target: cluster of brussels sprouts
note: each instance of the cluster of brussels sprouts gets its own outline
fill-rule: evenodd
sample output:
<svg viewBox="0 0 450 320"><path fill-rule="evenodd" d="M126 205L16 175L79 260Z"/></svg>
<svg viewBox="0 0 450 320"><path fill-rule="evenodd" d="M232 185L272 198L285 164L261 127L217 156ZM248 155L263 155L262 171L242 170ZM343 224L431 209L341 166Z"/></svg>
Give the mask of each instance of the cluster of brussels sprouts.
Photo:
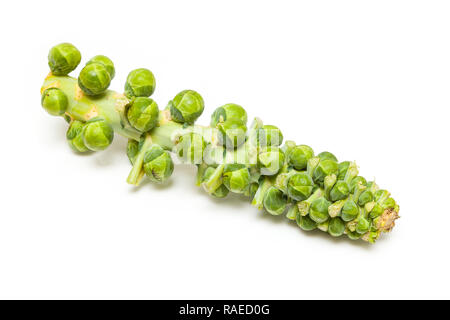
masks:
<svg viewBox="0 0 450 320"><path fill-rule="evenodd" d="M193 90L180 91L161 112L156 102L150 98L155 89L155 78L150 70L142 68L131 71L127 77L123 96L106 91L115 75L114 63L107 56L99 55L89 60L81 71L77 81L71 83L67 75L77 67L81 60L81 53L72 44L64 43L52 48L49 53L50 83L42 92L42 105L51 115L64 117L70 122L67 137L70 146L77 152L97 151L104 150L113 142L114 131L130 138L121 130L129 125L138 135L128 141L127 154L132 166L127 182L137 185L145 175L153 182L163 183L172 175L174 168L171 151L183 162L197 165L197 184L203 186L207 193L218 198L224 198L231 192L249 197L254 206L273 215L285 214L288 219L296 221L299 227L304 230L320 229L335 237L345 234L350 238L374 242L382 232L390 231L398 217L399 207L386 190L379 189L375 182L368 182L358 174L356 163L347 161L341 162L330 152L323 152L316 155L311 147L290 141L283 142L283 135L277 126L263 124L261 120L256 119L251 126L247 126L247 113L240 105L229 103L218 108L212 113L209 127L196 126L195 122L204 111L204 101L201 95ZM81 93L89 107L82 118L73 108L81 97L68 95L69 91L61 89L61 83L75 87L73 91ZM123 110L117 107L119 98L127 102ZM119 117L104 117L108 112L119 113ZM109 102L102 105L99 101Z"/></svg>

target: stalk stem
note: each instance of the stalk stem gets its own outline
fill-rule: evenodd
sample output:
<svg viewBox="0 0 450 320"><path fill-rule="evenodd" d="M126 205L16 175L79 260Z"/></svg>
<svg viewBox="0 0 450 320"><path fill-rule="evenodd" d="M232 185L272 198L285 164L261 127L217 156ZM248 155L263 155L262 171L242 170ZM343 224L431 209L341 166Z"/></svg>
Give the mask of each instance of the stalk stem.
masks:
<svg viewBox="0 0 450 320"><path fill-rule="evenodd" d="M146 152L150 147L153 143L152 139L150 135L146 135L145 139L134 162L132 169L127 179L128 184L138 185L144 175L143 172L143 165L144 157Z"/></svg>

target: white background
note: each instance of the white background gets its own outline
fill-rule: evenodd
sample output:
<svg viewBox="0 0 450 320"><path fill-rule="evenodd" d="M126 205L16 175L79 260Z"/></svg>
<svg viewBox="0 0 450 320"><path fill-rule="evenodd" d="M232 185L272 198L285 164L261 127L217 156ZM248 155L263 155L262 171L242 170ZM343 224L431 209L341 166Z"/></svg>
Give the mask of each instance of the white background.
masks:
<svg viewBox="0 0 450 320"><path fill-rule="evenodd" d="M361 298L450 298L449 213L450 2L446 1L150 1L12 1L3 4L0 22L2 44L0 54L1 121L0 298L234 298L238 299ZM96 54L106 54L115 62L117 75L110 88L121 91L128 71L141 66L153 70L158 83L154 96L161 108L181 89L195 89L203 95L207 108L198 122L207 124L214 108L231 101L245 106L251 119L254 115L282 128L285 137L311 146L318 152L329 149L341 160L357 160L362 174L390 191L401 206L401 217L392 233L381 238L375 245L336 239L320 232L306 233L287 220L260 212L238 196L215 201L194 185L195 168L178 165L168 186L157 186L145 183L137 189L125 183L130 166L125 154L126 140L117 136L109 150L91 155L75 155L65 142L66 123L47 114L40 108L40 85L48 72L47 55L49 48L60 42L72 42L82 51L83 63Z"/></svg>

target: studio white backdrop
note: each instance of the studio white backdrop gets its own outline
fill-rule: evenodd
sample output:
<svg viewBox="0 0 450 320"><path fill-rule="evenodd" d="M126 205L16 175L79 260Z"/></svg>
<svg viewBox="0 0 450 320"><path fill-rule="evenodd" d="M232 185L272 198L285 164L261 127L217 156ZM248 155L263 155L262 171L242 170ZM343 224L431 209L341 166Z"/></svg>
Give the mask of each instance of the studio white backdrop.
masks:
<svg viewBox="0 0 450 320"><path fill-rule="evenodd" d="M449 205L450 3L446 1L126 1L18 1L2 4L1 29L0 76L2 119L0 127L1 150L0 219L0 298L54 298L197 299L432 298L449 298ZM331 151L341 160L356 160L363 175L389 190L400 205L401 218L393 232L384 236L374 245L333 238L319 232L306 233L283 217L271 217L237 196L215 201L195 185L195 168L187 165L177 166L169 184L160 187L146 182L136 189L125 182L130 166L125 153L126 140L118 136L108 150L90 155L76 155L65 143L66 124L62 119L49 116L40 106L40 86L48 72L47 51L59 42L72 42L82 51L82 64L96 54L106 54L116 63L116 76L110 88L121 92L128 71L143 66L154 72L158 84L153 97L161 108L181 89L195 89L204 96L206 108L198 123L208 124L213 109L230 101L245 106L250 118L257 116L281 128L285 138L312 146L316 152Z"/></svg>

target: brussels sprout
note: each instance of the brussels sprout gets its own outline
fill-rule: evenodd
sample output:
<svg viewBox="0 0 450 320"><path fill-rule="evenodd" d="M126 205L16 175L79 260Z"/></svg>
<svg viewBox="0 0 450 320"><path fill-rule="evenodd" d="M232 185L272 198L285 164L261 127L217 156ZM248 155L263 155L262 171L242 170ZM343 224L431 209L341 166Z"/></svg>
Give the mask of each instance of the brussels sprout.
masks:
<svg viewBox="0 0 450 320"><path fill-rule="evenodd" d="M223 184L219 186L211 195L217 198L223 198L227 196L229 194L230 190Z"/></svg>
<svg viewBox="0 0 450 320"><path fill-rule="evenodd" d="M214 193L223 183L222 178L223 171L225 166L224 164L220 164L215 168L213 168L213 166L211 171L208 167L208 175L206 175L202 185L206 192L210 194Z"/></svg>
<svg viewBox="0 0 450 320"><path fill-rule="evenodd" d="M128 140L127 149L127 155L129 160L132 165L134 165L136 158L138 155L140 149L139 144L140 143L134 140L130 139Z"/></svg>
<svg viewBox="0 0 450 320"><path fill-rule="evenodd" d="M62 43L52 47L48 55L48 63L50 68L53 75L60 76L64 76L68 75L71 71L75 70L81 60L81 53L76 47L69 43Z"/></svg>
<svg viewBox="0 0 450 320"><path fill-rule="evenodd" d="M338 237L344 234L345 228L346 227L344 222L341 218L337 217L333 218L331 218L328 225L328 233L333 236L336 237Z"/></svg>
<svg viewBox="0 0 450 320"><path fill-rule="evenodd" d="M229 192L229 189L222 183L211 193L210 194L215 197L218 198L223 198L227 196ZM204 171L203 176L201 180L202 183L206 182L215 174L216 168L212 167L207 167Z"/></svg>
<svg viewBox="0 0 450 320"><path fill-rule="evenodd" d="M204 109L204 103L203 99L200 94L195 91L191 90L184 90L176 95L172 101L169 101L168 107L173 121L181 123L193 124L198 118L202 113Z"/></svg>
<svg viewBox="0 0 450 320"><path fill-rule="evenodd" d="M314 190L310 197L307 199L303 201L298 202L297 206L298 206L299 211L300 215L305 216L309 213L312 202L320 198L324 195L324 193L323 189L317 188L319 189Z"/></svg>
<svg viewBox="0 0 450 320"><path fill-rule="evenodd" d="M317 228L317 223L314 221L308 216L297 215L296 220L298 226L302 229L306 231L311 231Z"/></svg>
<svg viewBox="0 0 450 320"><path fill-rule="evenodd" d="M357 231L352 231L348 229L347 228L346 233L349 239L353 240L357 240L361 238L362 235L356 232Z"/></svg>
<svg viewBox="0 0 450 320"><path fill-rule="evenodd" d="M238 147L244 143L246 138L246 134L247 128L244 122L237 120L231 119L218 124L219 133L218 137L219 139L219 143L224 146L228 149L234 149Z"/></svg>
<svg viewBox="0 0 450 320"><path fill-rule="evenodd" d="M320 160L319 164L318 165L315 169L313 175L314 182L321 184L323 183L326 176L334 174L337 175L338 173L338 163L333 160Z"/></svg>
<svg viewBox="0 0 450 320"><path fill-rule="evenodd" d="M356 232L360 234L364 234L369 231L370 227L370 223L366 218L362 217L360 217L356 226Z"/></svg>
<svg viewBox="0 0 450 320"><path fill-rule="evenodd" d="M279 146L282 144L283 140L283 136L280 129L278 127L271 125L264 125L263 127L258 129L257 132L257 139L259 147L275 146Z"/></svg>
<svg viewBox="0 0 450 320"><path fill-rule="evenodd" d="M370 218L374 219L382 215L383 211L384 211L381 205L377 203L376 203L370 212Z"/></svg>
<svg viewBox="0 0 450 320"><path fill-rule="evenodd" d="M250 183L248 187L245 191L244 194L245 196L250 197L251 201L253 199L259 187L259 184L255 182L254 183Z"/></svg>
<svg viewBox="0 0 450 320"><path fill-rule="evenodd" d="M267 192L273 184L272 180L266 177L261 177L260 179L258 188L252 200L251 204L260 210L264 207L264 198Z"/></svg>
<svg viewBox="0 0 450 320"><path fill-rule="evenodd" d="M202 135L195 133L191 132L182 136L176 146L176 152L179 158L185 163L200 164L203 160L203 155L206 145L206 143Z"/></svg>
<svg viewBox="0 0 450 320"><path fill-rule="evenodd" d="M358 199L358 203L360 206L364 206L367 203L373 200L373 192L372 194L371 190L366 190L362 192Z"/></svg>
<svg viewBox="0 0 450 320"><path fill-rule="evenodd" d="M347 200L340 200L335 202L328 208L329 216L333 218L338 216L341 215L341 211Z"/></svg>
<svg viewBox="0 0 450 320"><path fill-rule="evenodd" d="M146 132L152 129L157 125L158 121L159 111L158 106L154 100L150 98L144 97L139 97L134 99L131 105L127 111L127 116L128 120L133 127L142 132Z"/></svg>
<svg viewBox="0 0 450 320"><path fill-rule="evenodd" d="M112 143L114 136L114 132L111 126L104 119L100 118L94 118L86 122L82 132L83 137L83 141L86 146L89 150L96 151L100 151L105 149Z"/></svg>
<svg viewBox="0 0 450 320"><path fill-rule="evenodd" d="M131 71L128 75L125 85L125 95L130 99L134 97L150 97L153 93L155 89L156 83L155 78L153 74L150 70L144 68L140 68Z"/></svg>
<svg viewBox="0 0 450 320"><path fill-rule="evenodd" d="M211 117L211 124L210 122L211 127L217 127L218 124L225 122L229 120L236 120L240 121L245 124L247 123L247 114L244 108L236 104L231 103L222 106L216 109L213 113Z"/></svg>
<svg viewBox="0 0 450 320"><path fill-rule="evenodd" d="M81 152L85 152L89 151L89 150L84 143L82 133L83 129L85 125L82 121L75 120L71 122L71 123L66 134L66 137L69 145L74 151Z"/></svg>
<svg viewBox="0 0 450 320"><path fill-rule="evenodd" d="M313 149L306 145L299 145L289 150L287 154L287 158L288 164L297 170L304 170L307 166L308 162L314 155Z"/></svg>
<svg viewBox="0 0 450 320"><path fill-rule="evenodd" d="M322 223L328 220L329 216L328 212L328 208L331 204L331 202L330 202L323 197L320 197L312 202L311 205L309 213L310 218L316 222L317 223Z"/></svg>
<svg viewBox="0 0 450 320"><path fill-rule="evenodd" d="M341 213L341 217L344 221L348 222L353 220L357 218L359 214L359 208L358 206L353 199L348 199L345 203L342 209Z"/></svg>
<svg viewBox="0 0 450 320"><path fill-rule="evenodd" d="M394 199L393 198L389 198L385 200L382 204L382 208L385 209L394 209L396 207L396 203Z"/></svg>
<svg viewBox="0 0 450 320"><path fill-rule="evenodd" d="M307 199L311 195L313 188L314 183L312 179L307 173L301 172L302 173L297 173L293 175L288 179L287 186L287 192L289 197L297 201L302 201Z"/></svg>
<svg viewBox="0 0 450 320"><path fill-rule="evenodd" d="M113 62L107 57L103 55L97 55L88 61L86 64L87 65L94 63L99 63L104 65L110 76L111 80L115 77L115 68Z"/></svg>
<svg viewBox="0 0 450 320"><path fill-rule="evenodd" d="M380 189L381 190L377 190L374 194L374 200L379 203L381 203L385 201L390 195L390 193L388 191Z"/></svg>
<svg viewBox="0 0 450 320"><path fill-rule="evenodd" d="M285 211L287 203L287 200L282 191L277 188L273 186L269 188L264 197L264 207L270 214L275 215L280 215Z"/></svg>
<svg viewBox="0 0 450 320"><path fill-rule="evenodd" d="M320 153L316 156L322 161L327 160L331 160L335 162L338 162L337 158L332 154L332 153L325 151Z"/></svg>
<svg viewBox="0 0 450 320"><path fill-rule="evenodd" d="M327 220L317 225L317 228L322 231L325 232L327 232L329 227L329 220Z"/></svg>
<svg viewBox="0 0 450 320"><path fill-rule="evenodd" d="M262 149L258 155L258 166L262 175L266 175L268 176L277 174L283 166L285 157L283 152L280 148L276 147L267 147Z"/></svg>
<svg viewBox="0 0 450 320"><path fill-rule="evenodd" d="M171 175L173 173L174 165L169 153L162 148L158 145L154 144L147 150L144 156L144 169L146 174L150 180L156 182L161 183L168 179Z"/></svg>
<svg viewBox="0 0 450 320"><path fill-rule="evenodd" d="M338 164L338 172L339 170L338 176L338 180L344 180L345 177L350 166L351 162L349 161L345 161Z"/></svg>
<svg viewBox="0 0 450 320"><path fill-rule="evenodd" d="M374 244L380 235L380 231L372 231L370 232L365 233L362 237L363 240L373 244L373 242Z"/></svg>
<svg viewBox="0 0 450 320"><path fill-rule="evenodd" d="M41 104L44 109L50 114L54 116L59 116L63 115L66 111L68 106L68 100L66 95L63 91L58 88L47 88L43 93L41 99Z"/></svg>
<svg viewBox="0 0 450 320"><path fill-rule="evenodd" d="M330 192L330 198L332 202L333 202L347 198L350 192L348 184L344 181L337 181L335 185L333 187Z"/></svg>
<svg viewBox="0 0 450 320"><path fill-rule="evenodd" d="M78 84L85 94L91 96L99 95L105 92L109 86L111 81L111 78L109 73L104 65L100 63L90 63L84 67L80 73L78 80Z"/></svg>
<svg viewBox="0 0 450 320"><path fill-rule="evenodd" d="M248 168L242 164L229 164L225 165L223 173L223 184L231 191L235 193L243 193L248 187L250 183L250 176Z"/></svg>
<svg viewBox="0 0 450 320"><path fill-rule="evenodd" d="M337 176L334 174L332 174L327 176L324 178L323 187L324 185L325 196L327 200L330 200L330 194L331 190L336 183L337 179Z"/></svg>
<svg viewBox="0 0 450 320"><path fill-rule="evenodd" d="M350 192L353 193L355 192L356 186L360 183L364 186L368 185L367 184L367 182L365 178L360 176L358 176L351 180L351 181L349 185L350 189Z"/></svg>
<svg viewBox="0 0 450 320"><path fill-rule="evenodd" d="M312 157L314 158L311 158L307 161L307 165L306 170L307 174L313 177L315 169L316 169L320 162L320 159L317 157Z"/></svg>
<svg viewBox="0 0 450 320"><path fill-rule="evenodd" d="M297 204L294 204L290 206L286 214L286 217L290 220L296 220L299 213Z"/></svg>
<svg viewBox="0 0 450 320"><path fill-rule="evenodd" d="M289 153L290 153L292 149L296 147L296 143L295 142L291 140L287 140L282 147L281 147L286 156L287 157Z"/></svg>

